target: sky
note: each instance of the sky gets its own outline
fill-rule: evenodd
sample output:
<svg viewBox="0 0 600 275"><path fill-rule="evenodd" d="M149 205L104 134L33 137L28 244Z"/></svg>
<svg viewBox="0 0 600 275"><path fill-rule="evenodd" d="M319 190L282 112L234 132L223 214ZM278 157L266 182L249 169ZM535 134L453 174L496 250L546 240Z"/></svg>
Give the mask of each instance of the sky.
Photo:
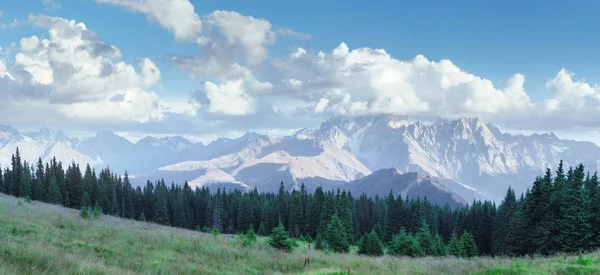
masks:
<svg viewBox="0 0 600 275"><path fill-rule="evenodd" d="M454 119L462 116L479 117L506 130L519 133L554 132L560 137L600 142L600 68L599 63L600 19L595 13L600 6L597 1L415 1L253 1L231 0L209 1L167 0L0 0L0 123L23 129L46 127L84 135L103 130L119 132L134 138L146 135L182 135L203 140L255 131L276 136L289 134L300 128L317 126L330 116L401 114L413 117Z"/></svg>

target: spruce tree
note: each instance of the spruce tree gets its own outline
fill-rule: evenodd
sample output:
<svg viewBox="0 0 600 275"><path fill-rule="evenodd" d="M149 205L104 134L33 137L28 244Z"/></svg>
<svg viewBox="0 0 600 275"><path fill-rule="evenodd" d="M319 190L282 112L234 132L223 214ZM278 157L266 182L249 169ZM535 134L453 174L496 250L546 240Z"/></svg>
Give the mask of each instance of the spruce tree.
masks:
<svg viewBox="0 0 600 275"><path fill-rule="evenodd" d="M345 225L337 215L333 215L330 222L327 226L327 230L323 236L325 241L329 248L336 252L340 253L344 253L349 251L350 246L348 242L347 229Z"/></svg>
<svg viewBox="0 0 600 275"><path fill-rule="evenodd" d="M6 188L4 178L3 171L0 165L0 193L6 193Z"/></svg>
<svg viewBox="0 0 600 275"><path fill-rule="evenodd" d="M293 251L293 244L290 239L288 233L285 229L284 225L280 222L277 227L274 228L270 236L269 243L272 247L289 252Z"/></svg>
<svg viewBox="0 0 600 275"><path fill-rule="evenodd" d="M59 205L61 205L63 201L62 195L57 184L55 177L50 178L50 183L48 189L47 197L48 203Z"/></svg>
<svg viewBox="0 0 600 275"><path fill-rule="evenodd" d="M466 253L462 243L460 239L458 238L457 237L455 233L452 233L451 237L448 243L448 254L451 255L458 257L465 257Z"/></svg>
<svg viewBox="0 0 600 275"><path fill-rule="evenodd" d="M478 249L473 236L472 234L466 231L464 231L464 232L461 236L460 241L464 250L464 255L467 257L474 257L478 255L479 254Z"/></svg>
<svg viewBox="0 0 600 275"><path fill-rule="evenodd" d="M438 234L436 234L433 238L433 255L436 256L440 257L441 256L446 256L448 252L447 253L447 248L444 243L442 237Z"/></svg>
<svg viewBox="0 0 600 275"><path fill-rule="evenodd" d="M259 227L258 234L261 236L267 236L267 232L265 227L263 223L261 223Z"/></svg>
<svg viewBox="0 0 600 275"><path fill-rule="evenodd" d="M432 236L430 231L429 226L425 220L424 219L421 221L421 225L418 232L416 236L418 239L421 247L423 251L426 255L435 255L436 250L433 237Z"/></svg>
<svg viewBox="0 0 600 275"><path fill-rule="evenodd" d="M26 161L22 168L22 174L20 178L19 187L19 195L22 197L27 197L31 198L32 194L31 181L31 172L30 168L27 164Z"/></svg>
<svg viewBox="0 0 600 275"><path fill-rule="evenodd" d="M366 234L361 238L359 246L358 254L373 256L379 256L383 255L383 247L377 235L373 229L370 233Z"/></svg>
<svg viewBox="0 0 600 275"><path fill-rule="evenodd" d="M388 253L393 256L402 256L419 257L424 256L424 252L421 248L419 240L411 234L405 232L404 228L401 228L399 233L393 236L389 244L388 249Z"/></svg>
<svg viewBox="0 0 600 275"><path fill-rule="evenodd" d="M253 225L254 217L254 213L252 203L248 194L245 194L242 199L241 203L239 205L237 219L237 230L240 232L245 232L249 230Z"/></svg>
<svg viewBox="0 0 600 275"><path fill-rule="evenodd" d="M590 214L587 209L585 194L583 190L584 170L583 165L579 165L575 170L569 173L563 194L563 198L560 209L561 218L559 222L560 233L558 237L562 244L562 249L566 252L576 252L586 248L591 238Z"/></svg>

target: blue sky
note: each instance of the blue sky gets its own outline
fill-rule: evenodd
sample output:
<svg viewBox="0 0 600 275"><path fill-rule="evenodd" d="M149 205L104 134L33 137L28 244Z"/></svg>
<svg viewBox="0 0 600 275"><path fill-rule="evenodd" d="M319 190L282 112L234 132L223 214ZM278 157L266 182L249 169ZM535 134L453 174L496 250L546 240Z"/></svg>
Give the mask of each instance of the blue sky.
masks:
<svg viewBox="0 0 600 275"><path fill-rule="evenodd" d="M461 71L492 82L497 90L502 90L516 73L525 76L523 88L533 108L522 113L536 119L523 124L518 117L498 117L498 113L514 113L517 104L507 99L506 106L490 106L494 111L447 106L444 113L434 112L436 102L449 102L448 98L426 101L427 106L422 108L405 108L387 105L379 109L372 107L359 113L386 113L395 111L431 116L479 115L508 129L564 132L568 137L586 136L595 133L598 120L578 123L582 116L574 115L554 127L558 114L548 114L549 103L542 105L549 97L560 103L562 96L554 96L556 90L564 89L565 94L580 94L587 90L585 100L595 97L589 92L600 79L600 51L596 48L600 41L600 19L596 12L600 6L597 1L577 1L570 3L555 1L375 1L241 1L221 0L217 1L190 1L196 14L204 23L200 37L205 33L207 16L218 9L269 21L273 29L286 28L311 37L277 37L274 44L263 44L269 54L258 64L250 64L237 52L249 51L245 45L231 45L236 53L235 61L249 70L258 81L273 84L272 90L279 92L279 83L296 78L306 83L310 79L300 79L307 74L274 72L273 61L286 59L300 47L314 60L320 50L332 57L334 49L344 42L351 51L359 48L384 49L391 58L408 62L421 53L430 61L450 60ZM161 72L160 80L150 89L161 99L187 99L194 92L208 95L205 81L220 85L234 80L210 73L204 75L184 70L170 62L170 55L191 57L208 55L193 41L176 41L172 31L156 20L150 20L153 9L128 6L128 0L53 0L58 5L50 5L41 0L3 0L0 6L2 13L0 21L8 26L0 32L0 47L5 48L23 38L35 35L41 39L49 36L49 28L33 27L29 24L11 27L12 20L27 21L29 14L41 14L85 23L87 29L95 32L103 43L117 47L121 54L120 61L133 65L142 58L149 58ZM223 121L208 128L213 131L251 130L240 114L254 120L274 116L263 108L281 107L293 101L295 105L286 110L284 116L291 121L275 125L259 125L256 129L288 132L299 127L313 126L329 115L354 112L339 103L341 96L332 98L329 91L316 91L298 98L297 94L282 93L263 100L263 95L252 88L249 80L244 80L243 95L253 99L246 112L233 113L222 108L200 109L196 115L182 118L180 113L176 117L183 129L199 121L205 126L208 121ZM123 123L117 126L110 123L99 124L125 131L152 131L168 122L162 117L159 122ZM549 88L546 82L556 78L563 67L569 72L568 87L559 83ZM404 93L390 88L363 97L370 104L376 103L381 94ZM595 106L597 102L586 103L575 101L562 109ZM345 86L336 88L355 99L363 96ZM299 109L312 109L318 110L309 120ZM479 98L477 88L471 88L463 103L471 97ZM201 95L204 106L217 103L216 99L208 99ZM319 99L327 100L325 111L317 108ZM16 50L4 57L10 65ZM576 81L585 81L591 88L581 88ZM428 88L419 83L408 82L409 86ZM419 99L432 97L416 91ZM407 105L412 99L399 95ZM333 72L328 72L320 78L331 78ZM207 134L194 129L190 134ZM228 34L222 31L217 37L223 38ZM464 85L478 86L469 80ZM153 4L160 5L166 2L157 0Z"/></svg>

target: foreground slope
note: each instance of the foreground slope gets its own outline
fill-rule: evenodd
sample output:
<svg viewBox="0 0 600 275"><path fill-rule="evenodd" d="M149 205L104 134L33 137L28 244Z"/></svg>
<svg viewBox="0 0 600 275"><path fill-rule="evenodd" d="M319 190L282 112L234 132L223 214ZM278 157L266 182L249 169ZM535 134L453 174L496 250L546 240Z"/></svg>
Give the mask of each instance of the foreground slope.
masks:
<svg viewBox="0 0 600 275"><path fill-rule="evenodd" d="M310 251L302 244L291 253L280 252L269 247L263 238L251 248L243 248L238 237L230 235L213 236L208 234L105 216L95 220L86 220L79 217L77 211L37 202L30 203L0 194L0 274L347 274L347 269L351 268L351 274L599 274L600 253L586 255L584 261L578 261L576 257L540 259L526 259L514 261L509 259L480 257L471 259L443 258L422 258L418 259L386 257L371 258L349 254L326 254L316 251ZM306 256L311 258L310 268L304 269L303 263Z"/></svg>

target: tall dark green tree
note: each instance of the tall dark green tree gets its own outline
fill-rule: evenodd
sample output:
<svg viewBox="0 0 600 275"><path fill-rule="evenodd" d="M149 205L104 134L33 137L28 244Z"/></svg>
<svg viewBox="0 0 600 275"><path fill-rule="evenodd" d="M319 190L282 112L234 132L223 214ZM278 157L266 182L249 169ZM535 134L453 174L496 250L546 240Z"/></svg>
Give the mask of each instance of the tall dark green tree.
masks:
<svg viewBox="0 0 600 275"><path fill-rule="evenodd" d="M237 220L237 228L238 232L246 232L253 226L254 216L254 212L252 203L249 194L244 194L241 202L239 205Z"/></svg>
<svg viewBox="0 0 600 275"><path fill-rule="evenodd" d="M56 204L58 205L62 204L63 200L62 195L59 189L56 178L52 177L50 180L50 183L48 189L47 197L47 201L52 204Z"/></svg>
<svg viewBox="0 0 600 275"><path fill-rule="evenodd" d="M358 254L373 256L379 256L383 255L383 246L376 233L373 229L370 233L364 235L361 239L359 243L359 247Z"/></svg>
<svg viewBox="0 0 600 275"><path fill-rule="evenodd" d="M388 247L388 253L393 256L399 256L420 257L425 255L420 245L419 239L407 232L402 227L399 233L394 235L391 240Z"/></svg>
<svg viewBox="0 0 600 275"><path fill-rule="evenodd" d="M327 224L327 229L323 235L325 241L329 248L334 251L340 253L349 251L350 244L348 242L347 229L345 225L341 219L337 215L333 215L328 225Z"/></svg>
<svg viewBox="0 0 600 275"><path fill-rule="evenodd" d="M467 257L474 257L479 255L478 247L477 246L474 239L473 235L466 231L461 235L460 241L464 250L464 255Z"/></svg>

